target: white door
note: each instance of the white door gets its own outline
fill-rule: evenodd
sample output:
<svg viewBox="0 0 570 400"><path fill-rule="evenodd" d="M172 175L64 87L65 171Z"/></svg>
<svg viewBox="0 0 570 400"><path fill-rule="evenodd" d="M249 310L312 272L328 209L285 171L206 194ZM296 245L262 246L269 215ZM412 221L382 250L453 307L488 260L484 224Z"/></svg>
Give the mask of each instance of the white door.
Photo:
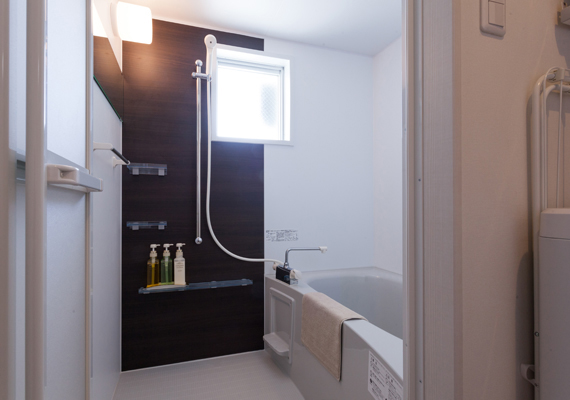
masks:
<svg viewBox="0 0 570 400"><path fill-rule="evenodd" d="M91 176L90 92L91 74L90 16L90 2L73 0L27 0L27 15L26 197L26 363L25 386L27 399L79 400L89 398L89 330L90 321L89 304L91 191L100 189L102 183Z"/></svg>

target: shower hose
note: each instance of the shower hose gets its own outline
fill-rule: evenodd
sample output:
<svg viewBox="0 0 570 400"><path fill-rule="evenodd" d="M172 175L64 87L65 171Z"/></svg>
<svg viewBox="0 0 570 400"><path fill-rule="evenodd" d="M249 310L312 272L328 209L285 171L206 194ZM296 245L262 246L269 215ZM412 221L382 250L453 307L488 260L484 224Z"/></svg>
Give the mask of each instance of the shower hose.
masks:
<svg viewBox="0 0 570 400"><path fill-rule="evenodd" d="M211 131L212 127L211 120L211 79L207 79L207 107L208 141L207 164L207 173L206 208L206 214L209 231L214 241L221 250L232 257L239 260L249 262L273 262L275 268L276 265L283 265L283 262L278 260L261 258L259 259L242 257L231 252L223 246L217 238L215 234L211 223L210 212L211 184L211 146L212 136Z"/></svg>

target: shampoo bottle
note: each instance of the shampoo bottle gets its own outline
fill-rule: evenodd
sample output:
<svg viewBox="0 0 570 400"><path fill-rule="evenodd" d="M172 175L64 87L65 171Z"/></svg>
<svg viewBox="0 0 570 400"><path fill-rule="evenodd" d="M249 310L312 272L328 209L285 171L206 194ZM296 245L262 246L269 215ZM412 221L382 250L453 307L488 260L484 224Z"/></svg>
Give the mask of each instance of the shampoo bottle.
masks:
<svg viewBox="0 0 570 400"><path fill-rule="evenodd" d="M183 257L183 253L181 247L185 245L185 243L177 243L176 245L178 248L176 253L176 257L174 260L174 285L186 286L185 277L185 260Z"/></svg>
<svg viewBox="0 0 570 400"><path fill-rule="evenodd" d="M153 244L149 246L151 247L150 257L147 263L147 288L159 285L160 279L160 264L157 256L156 247L161 246L157 244Z"/></svg>
<svg viewBox="0 0 570 400"><path fill-rule="evenodd" d="M163 259L161 260L160 275L161 276L160 283L162 285L173 285L173 262L170 255L169 247L174 244L164 244L163 246L165 249L163 253Z"/></svg>

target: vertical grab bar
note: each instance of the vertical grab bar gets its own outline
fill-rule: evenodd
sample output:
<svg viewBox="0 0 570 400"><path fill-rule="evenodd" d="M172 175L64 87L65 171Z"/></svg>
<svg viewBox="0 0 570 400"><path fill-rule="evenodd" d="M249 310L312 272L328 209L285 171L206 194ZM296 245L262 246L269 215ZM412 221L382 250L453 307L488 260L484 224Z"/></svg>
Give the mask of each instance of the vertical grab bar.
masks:
<svg viewBox="0 0 570 400"><path fill-rule="evenodd" d="M196 235L195 244L202 244L201 231L201 75L202 77L201 68L203 64L201 60L196 60L196 73L191 74L196 81L196 93L197 115L196 122L197 154L197 160L196 175L197 179L196 198Z"/></svg>

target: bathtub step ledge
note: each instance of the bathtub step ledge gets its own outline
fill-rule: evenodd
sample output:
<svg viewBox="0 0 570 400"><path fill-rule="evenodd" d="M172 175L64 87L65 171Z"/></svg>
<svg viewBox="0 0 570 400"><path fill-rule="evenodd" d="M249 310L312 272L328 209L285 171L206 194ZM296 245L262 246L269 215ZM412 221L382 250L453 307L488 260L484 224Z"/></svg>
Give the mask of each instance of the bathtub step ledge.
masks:
<svg viewBox="0 0 570 400"><path fill-rule="evenodd" d="M267 343L272 350L279 355L284 357L288 357L289 353L289 345L281 338L275 333L270 333L263 336L263 340Z"/></svg>

